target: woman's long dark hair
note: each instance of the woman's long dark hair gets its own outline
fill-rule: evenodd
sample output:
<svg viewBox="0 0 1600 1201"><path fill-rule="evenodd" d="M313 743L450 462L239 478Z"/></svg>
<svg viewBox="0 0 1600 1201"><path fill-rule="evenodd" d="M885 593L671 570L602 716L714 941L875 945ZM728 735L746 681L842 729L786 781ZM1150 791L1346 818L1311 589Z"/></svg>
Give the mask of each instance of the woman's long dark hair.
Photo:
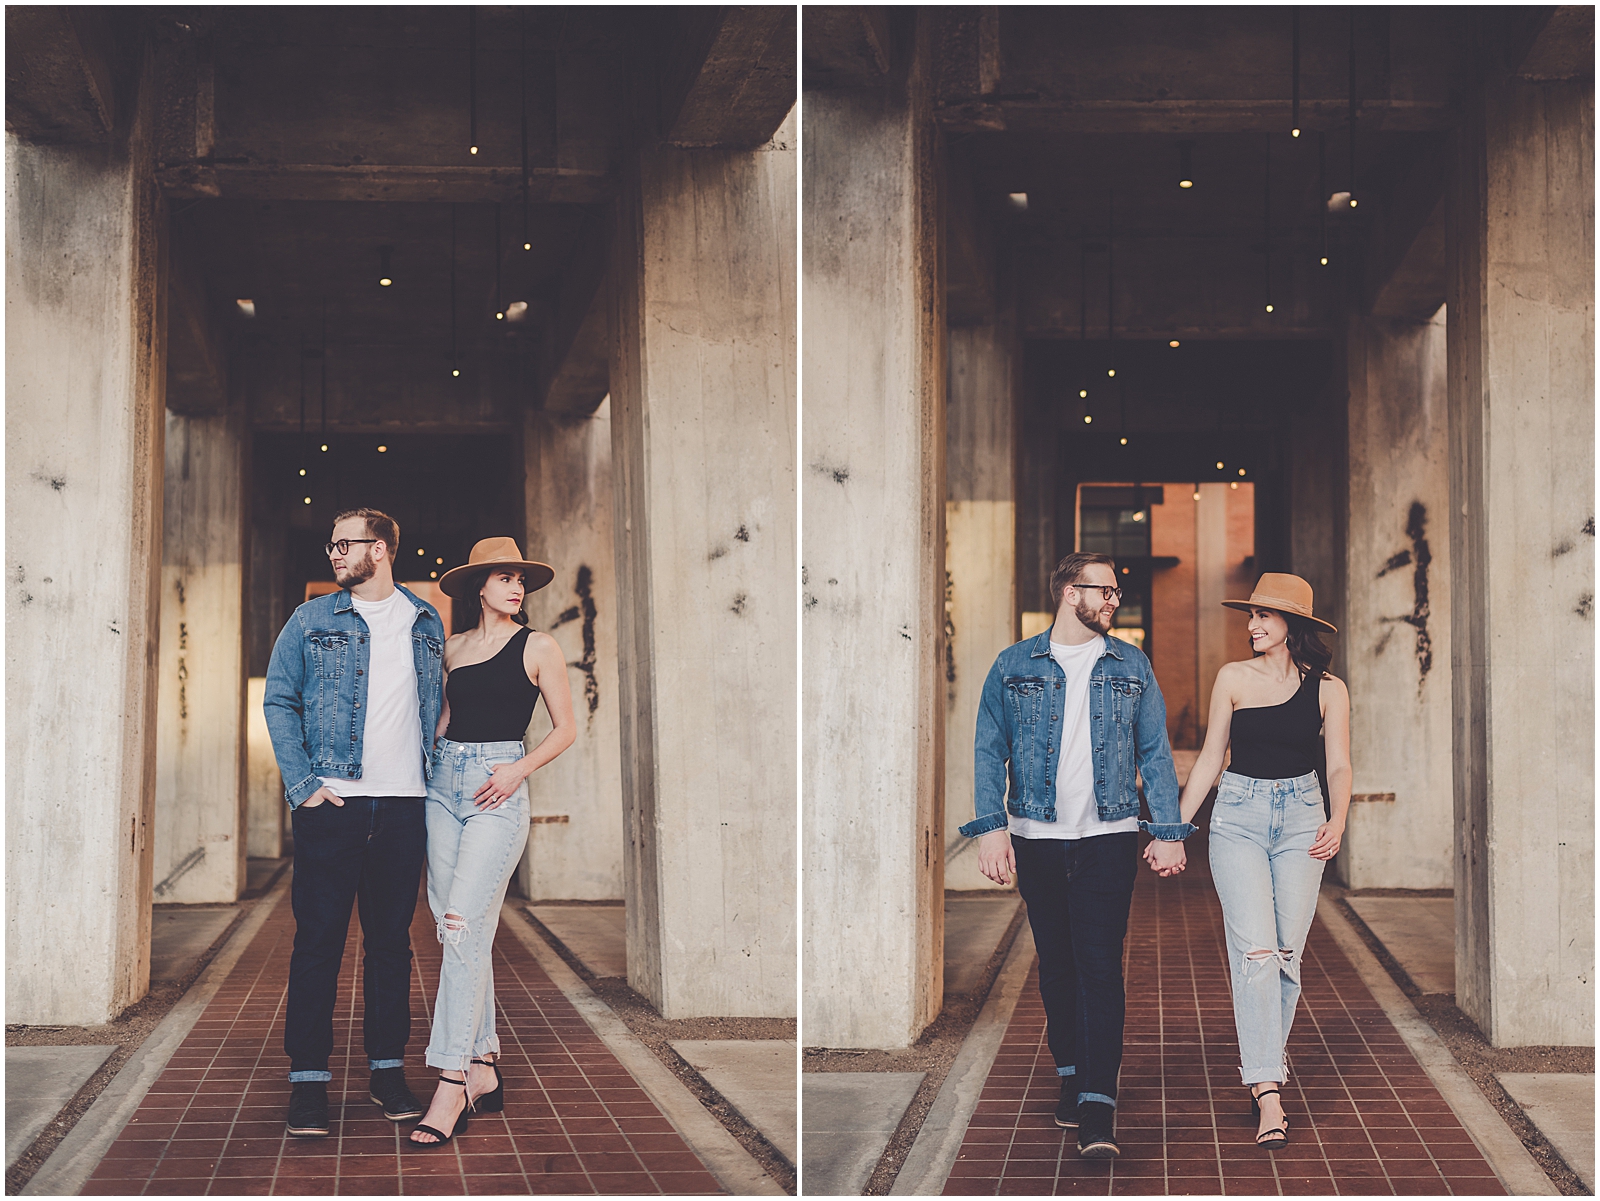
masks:
<svg viewBox="0 0 1600 1201"><path fill-rule="evenodd" d="M463 633L477 628L482 618L482 603L479 593L492 568L480 576L475 576L468 581L462 595L452 599L452 633ZM527 625L529 620L525 612L520 610L512 617L518 624ZM527 587L527 577L523 574L523 584Z"/></svg>
<svg viewBox="0 0 1600 1201"><path fill-rule="evenodd" d="M1295 614L1283 613L1288 627L1286 646L1290 656L1302 673L1320 678L1326 671L1332 660L1332 652L1322 641L1318 632L1318 627L1308 620Z"/></svg>

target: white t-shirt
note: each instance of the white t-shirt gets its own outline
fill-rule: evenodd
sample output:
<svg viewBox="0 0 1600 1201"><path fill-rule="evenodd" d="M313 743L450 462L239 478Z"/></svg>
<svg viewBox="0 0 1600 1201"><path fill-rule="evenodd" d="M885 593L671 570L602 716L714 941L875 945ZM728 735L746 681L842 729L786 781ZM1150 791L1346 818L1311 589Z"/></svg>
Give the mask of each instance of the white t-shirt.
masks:
<svg viewBox="0 0 1600 1201"><path fill-rule="evenodd" d="M1092 671L1105 646L1103 637L1096 637L1076 647L1050 641L1051 654L1065 674L1061 743L1054 775L1057 821L1051 822L1008 815L1009 830L1015 836L1043 839L1075 839L1138 830L1137 816L1111 821L1100 820L1095 800L1090 720L1089 690Z"/></svg>
<svg viewBox="0 0 1600 1201"><path fill-rule="evenodd" d="M352 596L355 607L370 631L362 749L362 776L357 780L322 777L322 783L339 796L426 796L415 662L411 634L418 609L397 587L385 601L368 601Z"/></svg>

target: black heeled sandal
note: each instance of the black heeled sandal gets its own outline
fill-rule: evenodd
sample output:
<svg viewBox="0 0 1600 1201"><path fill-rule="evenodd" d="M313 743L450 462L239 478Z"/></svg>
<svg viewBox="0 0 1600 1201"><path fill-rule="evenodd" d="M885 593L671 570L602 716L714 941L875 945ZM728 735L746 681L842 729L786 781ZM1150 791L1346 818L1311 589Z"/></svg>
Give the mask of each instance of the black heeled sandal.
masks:
<svg viewBox="0 0 1600 1201"><path fill-rule="evenodd" d="M419 1131L433 1135L436 1141L432 1142L420 1142L408 1136L407 1142L412 1146L425 1148L444 1146L455 1136L464 1133L468 1126L469 1115L473 1108L473 1102L469 1092L466 1092L466 1079L454 1080L441 1074L439 1080L461 1085L466 1093L464 1106L451 1132L447 1134L433 1127L420 1123L413 1129L412 1133Z"/></svg>
<svg viewBox="0 0 1600 1201"><path fill-rule="evenodd" d="M1259 1133L1256 1137L1256 1145L1267 1150L1276 1150L1287 1146L1288 1120L1285 1115L1281 1127ZM1253 1116L1259 1119L1260 1115L1259 1097L1269 1095L1281 1095L1280 1089L1268 1089L1258 1094L1251 1090Z"/></svg>
<svg viewBox="0 0 1600 1201"><path fill-rule="evenodd" d="M470 1062L492 1067L497 1083L495 1089L476 1098L473 1106L479 1113L498 1113L504 1110L504 1092L503 1077L497 1062L489 1061L479 1058L473 1058Z"/></svg>

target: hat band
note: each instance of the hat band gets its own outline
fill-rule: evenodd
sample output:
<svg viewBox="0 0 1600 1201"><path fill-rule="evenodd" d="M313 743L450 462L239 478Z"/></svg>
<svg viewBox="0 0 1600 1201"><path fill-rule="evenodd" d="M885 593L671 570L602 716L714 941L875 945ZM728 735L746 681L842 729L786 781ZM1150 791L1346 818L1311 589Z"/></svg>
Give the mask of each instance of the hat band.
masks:
<svg viewBox="0 0 1600 1201"><path fill-rule="evenodd" d="M1263 607L1271 607L1280 608L1302 616L1311 617L1311 611L1302 604L1253 593L1250 599L1250 604L1259 604Z"/></svg>

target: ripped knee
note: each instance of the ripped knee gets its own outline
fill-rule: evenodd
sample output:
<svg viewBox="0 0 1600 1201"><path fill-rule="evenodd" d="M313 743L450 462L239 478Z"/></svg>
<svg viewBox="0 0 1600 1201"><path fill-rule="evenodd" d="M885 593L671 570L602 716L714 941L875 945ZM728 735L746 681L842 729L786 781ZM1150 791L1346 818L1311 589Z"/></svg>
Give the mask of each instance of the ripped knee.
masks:
<svg viewBox="0 0 1600 1201"><path fill-rule="evenodd" d="M469 925L465 918L453 912L447 912L437 921L437 933L438 941L442 944L447 943L458 946L462 938L469 933Z"/></svg>
<svg viewBox="0 0 1600 1201"><path fill-rule="evenodd" d="M1293 980L1298 980L1299 972L1298 957L1293 948L1279 948L1275 949L1255 948L1244 953L1243 973L1246 980L1250 979L1260 970L1262 965L1270 961L1277 961L1282 974Z"/></svg>

